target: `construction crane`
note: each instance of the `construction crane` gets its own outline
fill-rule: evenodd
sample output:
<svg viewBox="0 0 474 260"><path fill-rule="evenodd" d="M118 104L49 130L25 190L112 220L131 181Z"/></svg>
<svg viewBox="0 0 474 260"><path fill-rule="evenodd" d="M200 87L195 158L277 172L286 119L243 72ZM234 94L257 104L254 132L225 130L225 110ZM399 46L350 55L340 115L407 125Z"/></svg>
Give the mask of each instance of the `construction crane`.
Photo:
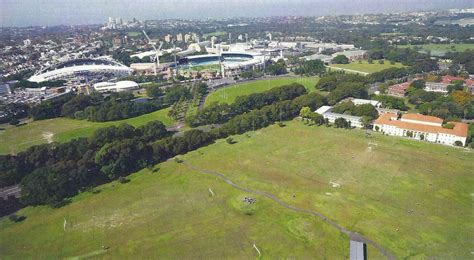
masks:
<svg viewBox="0 0 474 260"><path fill-rule="evenodd" d="M144 30L142 30L143 33L147 39L149 43L153 48L155 52L154 72L155 77L157 74L157 69L159 66L159 62L160 51L162 47L163 43L164 42L160 42L158 49L155 47L155 43L152 42L152 41Z"/></svg>

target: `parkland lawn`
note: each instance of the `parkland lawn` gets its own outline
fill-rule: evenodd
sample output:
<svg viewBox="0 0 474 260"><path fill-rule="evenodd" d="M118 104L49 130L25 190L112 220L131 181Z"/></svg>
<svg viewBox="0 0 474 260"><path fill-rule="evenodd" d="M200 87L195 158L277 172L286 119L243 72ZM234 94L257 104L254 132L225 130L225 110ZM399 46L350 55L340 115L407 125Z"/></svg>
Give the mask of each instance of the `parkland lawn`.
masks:
<svg viewBox="0 0 474 260"><path fill-rule="evenodd" d="M473 185L474 154L461 149L377 134L367 139L364 131L308 126L298 121L290 121L285 128L273 125L264 129L233 137L238 143L231 145L224 140L179 157L185 162L180 164L172 160L156 165L156 171L143 170L130 176L131 182L126 184L112 183L98 187L98 193L85 192L74 198L71 204L58 209L41 206L26 208L17 213L28 217L21 223L12 223L6 218L0 219L0 258L64 258L78 256L94 256L104 258L256 258L258 253L252 247L254 241L264 258L331 259L348 259L349 238L318 218L290 210L265 197L237 189L220 178L202 173L209 171L222 174L241 187L271 194L287 204L303 209L319 212L344 228L357 232L374 241L399 258L471 259L473 243ZM369 259L381 259L379 252L369 245L368 252ZM245 196L257 199L255 204L247 205L242 200ZM210 196L209 187L216 195Z"/></svg>
<svg viewBox="0 0 474 260"><path fill-rule="evenodd" d="M15 127L9 126L4 130L0 130L0 154L16 153L24 150L31 146L45 143L52 141L65 142L75 138L90 136L96 129L112 125L118 125L122 123L127 123L136 126L143 125L151 121L158 120L162 121L166 126L170 126L174 123L172 119L167 116L170 107L147 114L133 118L123 120L107 122L91 122L84 120L77 120L65 118L58 118L45 120L33 121L25 125Z"/></svg>
<svg viewBox="0 0 474 260"><path fill-rule="evenodd" d="M382 71L382 70L394 67L399 68L403 67L405 66L400 63L396 63L392 65L389 61L385 61L384 64L379 64L378 60L374 60L373 64L369 64L368 61L363 61L360 63L356 61L348 64L331 64L330 68L331 67L334 67L366 73L372 73Z"/></svg>
<svg viewBox="0 0 474 260"><path fill-rule="evenodd" d="M244 83L236 84L235 85L223 88L209 94L206 99L205 106L207 106L214 102L225 103L233 103L238 96L242 96L257 93L263 92L270 89L284 85L295 83L303 84L310 93L316 91L315 86L319 79L318 77L283 77L279 78L252 81Z"/></svg>
<svg viewBox="0 0 474 260"><path fill-rule="evenodd" d="M420 48L420 52L426 52L430 51L432 56L442 56L447 52L462 52L468 49L474 50L474 44L425 44L421 45L400 45L396 47L403 48Z"/></svg>

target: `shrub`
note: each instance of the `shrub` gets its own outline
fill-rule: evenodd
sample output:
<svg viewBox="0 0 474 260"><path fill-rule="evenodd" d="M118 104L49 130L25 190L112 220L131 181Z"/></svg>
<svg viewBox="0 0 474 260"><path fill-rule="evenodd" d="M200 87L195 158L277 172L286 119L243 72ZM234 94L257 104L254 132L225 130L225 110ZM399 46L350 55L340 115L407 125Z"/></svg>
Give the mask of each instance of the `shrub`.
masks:
<svg viewBox="0 0 474 260"><path fill-rule="evenodd" d="M20 222L26 219L26 217L21 215L11 214L13 215L11 215L8 217L10 221L18 223L16 222Z"/></svg>
<svg viewBox="0 0 474 260"><path fill-rule="evenodd" d="M232 138L230 137L226 139L226 142L229 144L233 144L238 143Z"/></svg>
<svg viewBox="0 0 474 260"><path fill-rule="evenodd" d="M449 129L453 129L454 128L454 124L450 123L446 123L448 124L443 125L443 128Z"/></svg>
<svg viewBox="0 0 474 260"><path fill-rule="evenodd" d="M126 178L121 176L121 177L118 178L119 183L124 184L128 183L129 181L130 183L130 180Z"/></svg>

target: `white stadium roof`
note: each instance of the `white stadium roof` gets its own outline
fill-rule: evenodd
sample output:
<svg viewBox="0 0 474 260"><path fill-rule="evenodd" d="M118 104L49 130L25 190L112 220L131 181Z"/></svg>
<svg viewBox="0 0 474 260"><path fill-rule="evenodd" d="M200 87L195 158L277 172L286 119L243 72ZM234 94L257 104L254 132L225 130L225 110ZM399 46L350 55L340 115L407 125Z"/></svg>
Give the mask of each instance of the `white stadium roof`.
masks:
<svg viewBox="0 0 474 260"><path fill-rule="evenodd" d="M38 83L46 81L63 79L82 73L110 73L120 75L128 75L132 73L132 69L115 61L104 59L94 59L88 60L85 63L84 60L79 59L77 60L72 60L49 68L39 72L28 79L29 81ZM78 64L73 64L77 61Z"/></svg>

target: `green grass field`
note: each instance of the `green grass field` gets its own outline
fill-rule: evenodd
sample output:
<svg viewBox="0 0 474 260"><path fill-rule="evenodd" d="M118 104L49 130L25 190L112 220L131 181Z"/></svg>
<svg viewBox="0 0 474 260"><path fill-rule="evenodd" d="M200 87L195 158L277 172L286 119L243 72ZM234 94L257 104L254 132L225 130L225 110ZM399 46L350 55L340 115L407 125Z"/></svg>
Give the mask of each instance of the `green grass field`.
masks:
<svg viewBox="0 0 474 260"><path fill-rule="evenodd" d="M372 73L380 71L386 69L394 67L399 68L403 67L405 66L400 63L396 63L392 65L389 61L385 61L384 64L379 64L377 60L376 60L372 63L374 64L369 64L368 61L362 61L362 63L356 62L358 61L347 64L331 64L331 67L335 67L340 68L351 70L358 71L365 73Z"/></svg>
<svg viewBox="0 0 474 260"><path fill-rule="evenodd" d="M206 99L205 106L209 106L212 102L229 103L234 102L237 96L249 95L250 94L263 92L270 89L284 85L294 83L298 83L304 85L306 89L310 92L316 91L315 86L319 78L315 77L282 77L284 78L267 79L263 80L259 80L238 84L228 87L223 88L209 94Z"/></svg>
<svg viewBox="0 0 474 260"><path fill-rule="evenodd" d="M46 120L34 121L25 125L17 127L8 127L4 130L0 130L0 154L16 153L24 150L31 146L46 143L49 141L65 142L75 138L90 136L97 128L113 125L117 125L123 123L128 123L135 126L143 125L150 121L157 120L162 121L165 125L170 126L174 123L172 119L167 116L169 108L167 108L133 118L118 121L106 122L91 122L83 120L77 120L65 118L58 118Z"/></svg>
<svg viewBox="0 0 474 260"><path fill-rule="evenodd" d="M109 258L256 258L258 253L251 247L255 241L264 258L308 258L347 259L349 238L318 218L290 210L267 198L234 188L221 179L204 173L208 170L223 174L240 186L272 194L285 203L300 208L319 212L346 229L357 232L374 241L399 258L469 259L474 245L472 238L474 230L472 204L473 175L468 169L474 169L473 153L460 149L376 134L367 139L364 131L308 126L298 121L292 121L282 128L274 125L264 129L233 137L238 143L231 145L224 140L179 157L185 162L180 164L172 160L156 166L156 173L144 170L131 176L131 182L127 184L110 183L97 188L101 192L97 194L86 192L74 198L72 203L60 209L44 207L28 207L17 213L28 217L22 223L13 223L4 218L0 220L0 255L4 258L64 258L78 256L95 256ZM369 259L383 259L378 251L369 245L368 253ZM244 196L256 198L257 202L250 207L241 201ZM215 197L210 196L209 187L214 191ZM64 218L68 222L64 231ZM111 248L102 251L102 246Z"/></svg>
<svg viewBox="0 0 474 260"><path fill-rule="evenodd" d="M128 34L127 35L130 37L138 37L142 35L142 34L141 32L131 31L126 33Z"/></svg>
<svg viewBox="0 0 474 260"><path fill-rule="evenodd" d="M421 52L426 52L430 51L432 56L443 56L446 52L450 51L451 52L462 52L468 49L474 50L474 44L425 44L421 45L400 45L396 47L403 48L413 48L417 47L421 49Z"/></svg>
<svg viewBox="0 0 474 260"><path fill-rule="evenodd" d="M203 65L191 66L187 69L183 69L186 71L186 70L193 71L200 71L198 72L207 71L218 71L220 70L220 66L217 64L211 64L209 65Z"/></svg>
<svg viewBox="0 0 474 260"><path fill-rule="evenodd" d="M227 32L223 31L214 31L216 32L208 33L203 35L203 38L206 39L213 36L219 37L217 36L223 36L227 35Z"/></svg>

